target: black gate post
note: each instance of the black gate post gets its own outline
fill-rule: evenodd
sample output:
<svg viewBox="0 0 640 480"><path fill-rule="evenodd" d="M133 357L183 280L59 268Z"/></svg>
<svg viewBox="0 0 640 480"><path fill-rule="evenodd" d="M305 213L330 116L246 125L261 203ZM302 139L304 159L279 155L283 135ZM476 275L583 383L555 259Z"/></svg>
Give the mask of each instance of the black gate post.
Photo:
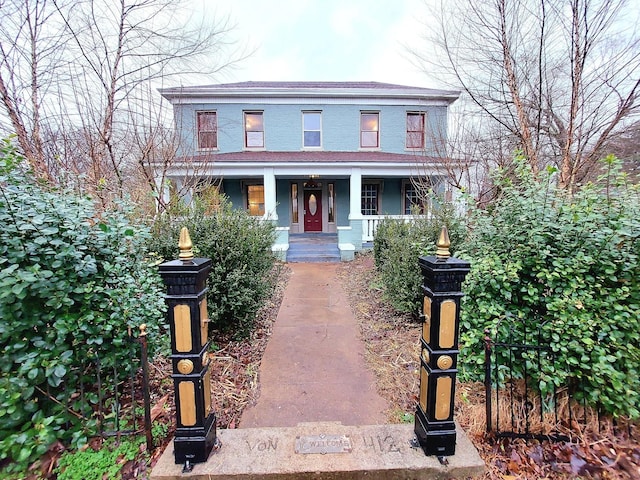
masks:
<svg viewBox="0 0 640 480"><path fill-rule="evenodd" d="M206 301L206 281L212 265L211 259L193 258L192 245L188 230L184 227L180 234L179 259L163 263L159 267L160 274L167 288L165 299L168 308L167 317L171 332L172 366L177 422L174 444L175 462L184 464L184 471L190 471L193 463L205 462L217 441L216 432L216 417L212 407L208 350L208 319Z"/></svg>
<svg viewBox="0 0 640 480"><path fill-rule="evenodd" d="M453 416L457 366L460 301L463 296L461 285L470 270L470 263L450 256L449 249L450 244L447 230L444 226L437 242L437 252L435 256L419 257L419 263L423 277L423 326L421 339L420 372L420 387L414 429L419 444L426 455L446 456L455 455L456 431Z"/></svg>

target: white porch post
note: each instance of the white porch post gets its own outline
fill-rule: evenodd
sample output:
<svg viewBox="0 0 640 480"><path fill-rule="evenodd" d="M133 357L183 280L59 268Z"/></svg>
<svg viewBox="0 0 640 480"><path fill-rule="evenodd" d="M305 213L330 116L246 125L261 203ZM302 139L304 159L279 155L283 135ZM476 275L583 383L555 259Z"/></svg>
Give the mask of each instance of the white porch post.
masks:
<svg viewBox="0 0 640 480"><path fill-rule="evenodd" d="M362 183L361 168L353 168L350 177L350 209L349 220L362 220L361 205Z"/></svg>
<svg viewBox="0 0 640 480"><path fill-rule="evenodd" d="M349 222L350 226L348 234L348 242L355 251L361 251L363 240L362 236L363 224L363 216L361 212L362 176L361 169L356 167L357 168L352 168L350 179L350 205ZM340 240L347 242L346 237L345 240Z"/></svg>
<svg viewBox="0 0 640 480"><path fill-rule="evenodd" d="M274 171L273 167L265 167L263 175L264 192L265 210L265 218L276 220L278 219L276 211L276 183Z"/></svg>

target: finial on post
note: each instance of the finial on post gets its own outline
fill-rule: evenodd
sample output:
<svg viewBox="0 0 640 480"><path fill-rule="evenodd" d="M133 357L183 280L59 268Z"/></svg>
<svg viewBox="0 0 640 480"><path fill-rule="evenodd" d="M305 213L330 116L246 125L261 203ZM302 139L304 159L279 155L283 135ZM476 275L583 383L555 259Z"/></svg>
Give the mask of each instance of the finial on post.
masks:
<svg viewBox="0 0 640 480"><path fill-rule="evenodd" d="M447 228L443 226L440 233L439 237L436 243L437 249L436 254L436 258L439 259L445 260L451 256L449 249L450 245L450 241Z"/></svg>
<svg viewBox="0 0 640 480"><path fill-rule="evenodd" d="M186 263L190 262L194 258L193 253L193 245L187 227L182 227L180 232L179 243L179 249L180 251L179 255L179 259Z"/></svg>

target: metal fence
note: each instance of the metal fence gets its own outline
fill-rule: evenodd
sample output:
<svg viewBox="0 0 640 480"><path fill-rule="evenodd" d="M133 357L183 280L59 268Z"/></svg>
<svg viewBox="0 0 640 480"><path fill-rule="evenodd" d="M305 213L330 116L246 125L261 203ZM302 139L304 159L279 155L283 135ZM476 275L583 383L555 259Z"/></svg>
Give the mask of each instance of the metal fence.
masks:
<svg viewBox="0 0 640 480"><path fill-rule="evenodd" d="M67 372L67 385L61 385L55 389L48 387L45 393L47 398L65 408L70 417L75 417L74 421L81 421L87 432L105 437L115 437L145 433L148 450L153 448L151 429L151 413L149 383L149 372L146 330L141 327L141 334L137 338L130 332L127 338L128 357L126 362L106 366L104 361L108 345L96 346L90 349L84 362L73 367ZM60 397L59 391L67 392L64 396Z"/></svg>
<svg viewBox="0 0 640 480"><path fill-rule="evenodd" d="M577 398L584 398L582 386L574 379L568 379L565 385L555 385L549 382L544 373L549 367L558 368L558 359L543 334L543 323L532 329L528 329L526 322L517 322L518 326L511 325L507 328L497 328L493 331L485 330L485 365L486 421L487 431L495 433L499 437L504 437L560 441L568 441L577 432L583 431L585 427L593 422L599 422L598 411L588 407L584 401L578 401Z"/></svg>

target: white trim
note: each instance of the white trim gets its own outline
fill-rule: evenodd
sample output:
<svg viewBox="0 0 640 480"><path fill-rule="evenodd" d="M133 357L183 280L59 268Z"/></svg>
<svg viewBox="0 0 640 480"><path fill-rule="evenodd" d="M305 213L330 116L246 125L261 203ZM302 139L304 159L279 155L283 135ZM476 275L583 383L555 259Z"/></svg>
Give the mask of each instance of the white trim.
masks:
<svg viewBox="0 0 640 480"><path fill-rule="evenodd" d="M352 168L350 178L350 187L349 191L350 205L349 219L354 220L362 218L361 209L361 200L362 178L362 173L361 168Z"/></svg>
<svg viewBox="0 0 640 480"><path fill-rule="evenodd" d="M432 174L443 174L444 165L436 165L414 164L409 165L385 164L374 164L363 162L337 166L333 164L301 164L297 165L288 163L280 164L275 163L269 164L277 178L289 177L292 179L306 177L313 173L319 175L319 181L328 176L340 178L348 178L354 169L359 169L362 175L370 177L407 177ZM197 170L201 176L211 176L218 177L225 176L260 177L265 164L257 162L238 165L237 163L225 164L214 162L213 164L193 165L188 168L176 166L169 169L169 176L190 176Z"/></svg>
<svg viewBox="0 0 640 480"><path fill-rule="evenodd" d="M276 220L278 219L276 207L277 207L276 194L276 180L273 167L265 167L263 175L264 197L265 218Z"/></svg>

